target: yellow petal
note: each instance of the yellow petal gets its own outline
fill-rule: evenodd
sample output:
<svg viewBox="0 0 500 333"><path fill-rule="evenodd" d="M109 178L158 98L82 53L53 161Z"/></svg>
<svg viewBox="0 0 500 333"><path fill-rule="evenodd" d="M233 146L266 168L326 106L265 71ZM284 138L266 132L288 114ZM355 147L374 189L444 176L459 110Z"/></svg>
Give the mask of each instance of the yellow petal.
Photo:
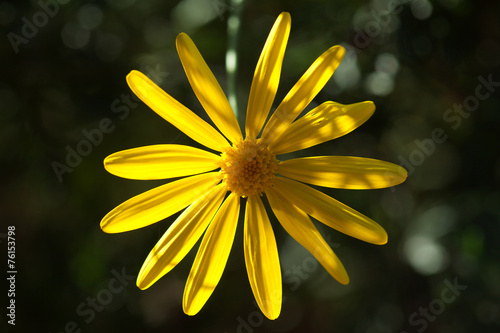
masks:
<svg viewBox="0 0 500 333"><path fill-rule="evenodd" d="M381 245L387 243L387 233L381 226L369 218L344 204L330 197L325 194L299 182L281 177L276 177L274 187L275 190L297 207L326 225L352 237L371 243Z"/></svg>
<svg viewBox="0 0 500 333"><path fill-rule="evenodd" d="M278 155L303 149L337 138L342 136L352 131L358 127L371 117L375 110L374 102L369 101L346 105L333 102L326 102L315 108L299 119L291 124L278 139L274 141L270 146L274 153Z"/></svg>
<svg viewBox="0 0 500 333"><path fill-rule="evenodd" d="M126 201L118 206L110 212L102 219L101 224L102 230L108 233L115 233L133 230L147 226L166 218L186 207L201 197L221 180L221 175L218 171L185 178L157 187L134 197Z"/></svg>
<svg viewBox="0 0 500 333"><path fill-rule="evenodd" d="M292 88L281 103L277 108L264 129L261 139L265 142L271 143L280 137L280 136L287 128L305 108L324 86L328 81L340 63L345 53L345 49L341 46L334 46L322 54L309 68L299 80Z"/></svg>
<svg viewBox="0 0 500 333"><path fill-rule="evenodd" d="M203 197L192 204L183 212L169 228L151 251L144 263L139 273L137 281L137 286L142 289L148 288L177 265L191 249L200 238L219 208L227 191L225 184L219 184Z"/></svg>
<svg viewBox="0 0 500 333"><path fill-rule="evenodd" d="M334 278L342 284L349 284L349 277L343 265L331 248L326 242L310 219L306 213L299 209L274 190L270 189L265 192L272 209L278 220L286 231L298 242L308 250L322 265L329 273Z"/></svg>
<svg viewBox="0 0 500 333"><path fill-rule="evenodd" d="M107 171L117 176L125 178L143 180L176 178L206 172L218 168L220 157L209 152L189 146L169 144L163 145L153 145L130 149L114 153L105 158L104 165Z"/></svg>
<svg viewBox="0 0 500 333"><path fill-rule="evenodd" d="M406 179L407 173L405 169L395 164L374 159L358 157L342 156L318 156L293 159L279 163L278 171L280 174L292 179L320 186L347 189L375 189L393 186L401 183Z"/></svg>
<svg viewBox="0 0 500 333"><path fill-rule="evenodd" d="M289 13L283 12L276 20L268 37L265 44L256 67L251 87L248 104L245 127L247 137L256 138L263 126L273 102L277 91L280 78L282 63L289 35L291 23L291 18Z"/></svg>
<svg viewBox="0 0 500 333"><path fill-rule="evenodd" d="M194 140L212 149L219 151L223 151L230 146L226 139L215 129L210 125L160 88L146 76L140 72L133 70L127 76L127 80L128 84L134 93L155 112Z"/></svg>
<svg viewBox="0 0 500 333"><path fill-rule="evenodd" d="M232 246L240 210L240 198L232 192L222 205L209 226L204 236L187 280L183 298L183 308L185 313L189 315L194 315L200 311L212 293L221 278L224 269Z"/></svg>
<svg viewBox="0 0 500 333"><path fill-rule="evenodd" d="M280 315L282 300L282 290L281 273L277 247L275 237L268 217L264 206L259 196L249 196L246 208L244 230L244 253L246 266L251 288L258 305L266 317L272 320L276 319Z"/></svg>
<svg viewBox="0 0 500 333"><path fill-rule="evenodd" d="M198 99L209 116L222 133L233 143L242 141L242 135L237 120L227 99L216 79L193 42L187 34L182 33L177 36L176 42L177 50L190 84Z"/></svg>

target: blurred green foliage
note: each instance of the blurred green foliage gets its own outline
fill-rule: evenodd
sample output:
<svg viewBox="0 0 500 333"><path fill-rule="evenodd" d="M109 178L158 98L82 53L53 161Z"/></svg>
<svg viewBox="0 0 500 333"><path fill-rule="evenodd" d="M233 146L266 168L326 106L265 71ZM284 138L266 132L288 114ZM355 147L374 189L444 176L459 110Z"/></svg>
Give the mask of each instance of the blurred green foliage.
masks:
<svg viewBox="0 0 500 333"><path fill-rule="evenodd" d="M0 2L0 25L2 29L0 92L0 146L2 154L1 233L6 233L8 224L16 226L17 304L16 326L5 325L12 332L170 332L496 332L500 331L500 204L499 86L484 81L500 82L500 3L493 1L452 0L358 1L246 1L240 5L229 0L135 1L40 0ZM282 262L284 299L281 317L273 322L263 318L253 300L244 266L241 222L223 279L202 311L194 318L183 314L181 304L183 287L195 254L193 250L180 265L145 292L135 287L135 278L145 257L176 216L139 231L115 235L104 234L99 227L100 219L118 203L164 182L122 180L105 172L101 161L112 152L148 144L169 143L197 145L134 98L124 79L129 70L138 69L158 80L162 88L201 116L207 118L190 87L175 50L175 36L182 31L190 34L221 84L226 89L225 59L227 19L241 5L241 28L238 44L239 62L237 84L240 112L244 112L254 68L272 23L282 10L292 13L292 28L276 102L280 101L316 57L333 44L345 45L349 52L332 79L311 104L332 100L345 104L373 99L378 109L368 122L345 137L302 151L296 156L347 155L370 157L403 164L409 171L408 181L392 189L366 191L324 190L329 194L378 221L389 233L389 244L380 247L366 244L319 225L320 230L344 263L352 281L347 287L336 282L273 220ZM121 281L119 292L109 286L117 273L135 277ZM94 130L102 128L102 119L108 119L101 140ZM78 149L89 153L80 158L67 156ZM467 289L451 291L449 285L457 281ZM81 143L91 136L96 141L89 146ZM54 161L67 167L55 172ZM2 253L6 253L6 242L1 238ZM92 306L93 298L106 304Z"/></svg>

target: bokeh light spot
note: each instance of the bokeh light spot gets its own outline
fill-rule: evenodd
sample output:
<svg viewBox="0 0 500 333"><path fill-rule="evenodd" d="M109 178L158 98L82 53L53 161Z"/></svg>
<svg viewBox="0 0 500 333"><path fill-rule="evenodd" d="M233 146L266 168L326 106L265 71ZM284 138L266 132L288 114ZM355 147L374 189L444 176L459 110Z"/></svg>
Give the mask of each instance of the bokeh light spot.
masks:
<svg viewBox="0 0 500 333"><path fill-rule="evenodd" d="M411 10L414 17L421 20L424 20L428 18L432 15L433 7L431 3L427 0L416 0L412 2L411 3Z"/></svg>
<svg viewBox="0 0 500 333"><path fill-rule="evenodd" d="M431 275L442 271L447 264L448 258L446 251L441 245L431 238L422 236L412 236L404 243L404 251L407 259L411 266L419 273L423 275Z"/></svg>
<svg viewBox="0 0 500 333"><path fill-rule="evenodd" d="M398 72L399 68L399 62L397 58L397 57L392 54L388 53L383 53L379 55L378 54L375 64L375 68L377 72L382 72L386 73L390 75L394 75Z"/></svg>
<svg viewBox="0 0 500 333"><path fill-rule="evenodd" d="M64 44L69 48L74 49L80 49L84 47L88 44L90 38L90 34L89 30L83 28L76 24L72 23L66 23L63 28L61 32L61 36Z"/></svg>
<svg viewBox="0 0 500 333"><path fill-rule="evenodd" d="M375 95L381 96L385 96L389 94L393 91L393 80L392 76L386 73L382 72L375 72L368 75L365 82L365 86L368 92Z"/></svg>
<svg viewBox="0 0 500 333"><path fill-rule="evenodd" d="M336 71L333 77L334 81L340 89L347 89L353 87L357 85L360 79L360 72L358 68L357 62L357 58L356 54L352 53L348 53Z"/></svg>
<svg viewBox="0 0 500 333"><path fill-rule="evenodd" d="M174 8L173 14L177 20L181 25L187 29L197 27L207 23L218 16L218 14L212 1L198 0L183 0Z"/></svg>
<svg viewBox="0 0 500 333"><path fill-rule="evenodd" d="M90 30L95 28L99 26L102 22L103 18L103 14L102 10L98 7L94 5L89 4L81 7L78 11L77 16L79 24L84 28Z"/></svg>

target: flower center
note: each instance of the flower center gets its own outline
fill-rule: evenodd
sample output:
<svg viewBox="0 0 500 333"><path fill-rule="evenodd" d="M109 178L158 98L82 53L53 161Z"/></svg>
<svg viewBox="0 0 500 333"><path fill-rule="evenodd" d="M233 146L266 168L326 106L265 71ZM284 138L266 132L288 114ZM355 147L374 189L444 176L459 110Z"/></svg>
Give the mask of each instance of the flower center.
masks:
<svg viewBox="0 0 500 333"><path fill-rule="evenodd" d="M275 156L268 146L255 139L248 139L238 143L221 154L221 171L223 175L223 180L227 185L228 189L234 193L243 197L260 194L270 187L273 183L278 166Z"/></svg>

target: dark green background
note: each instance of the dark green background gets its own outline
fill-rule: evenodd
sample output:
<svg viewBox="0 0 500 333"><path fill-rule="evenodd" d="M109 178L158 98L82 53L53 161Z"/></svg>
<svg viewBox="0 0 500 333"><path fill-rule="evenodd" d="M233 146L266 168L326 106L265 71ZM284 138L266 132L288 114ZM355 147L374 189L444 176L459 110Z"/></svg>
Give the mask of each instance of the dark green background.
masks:
<svg viewBox="0 0 500 333"><path fill-rule="evenodd" d="M4 237L10 224L16 227L16 327L6 325L7 284L2 284L1 322L12 332L62 332L73 325L86 332L499 332L500 325L499 204L500 162L499 153L500 87L478 88L483 97L471 112L453 113L453 107L475 102L480 77L500 83L500 7L498 1L447 0L409 1L390 15L380 16L388 7L388 1L247 1L241 6L225 0L158 1L97 1L61 0L58 10L44 20L39 1L4 1L0 2L1 46L0 104L1 184L1 276L6 276L7 243ZM345 137L299 152L296 156L331 155L364 156L399 163L410 161L408 181L392 189L357 191L324 189L327 193L376 220L389 232L389 243L384 246L369 245L317 224L344 264L352 281L347 287L336 282L280 226L272 215L282 265L284 300L281 316L275 321L264 319L254 304L244 265L241 222L224 275L211 298L197 316L191 318L182 312L182 292L197 247L171 272L145 292L135 287L135 278L145 257L176 216L144 229L110 236L99 229L100 218L122 201L164 182L124 180L106 173L101 163L107 155L123 149L158 143L196 144L144 105L134 101L124 78L132 68L147 72L158 68L162 81L160 86L199 115L206 116L189 85L175 50L175 36L184 31L192 37L222 86L227 91L225 61L228 16L241 9L241 28L238 50L240 64L237 84L240 112L244 112L254 68L272 23L282 10L292 13L292 26L275 107L315 58L333 44L350 45L350 54L312 104L330 100L346 104L366 100L374 101L378 109L369 121ZM75 149L107 118L109 128L92 151L59 179L53 168L54 162L66 164L68 149ZM14 49L11 42L14 34L21 36L35 16L40 27ZM86 299L113 295L99 311L90 311ZM108 293L116 271L132 278L111 286L116 293ZM468 287L453 297L447 284L455 282ZM434 306L426 319L418 311Z"/></svg>

